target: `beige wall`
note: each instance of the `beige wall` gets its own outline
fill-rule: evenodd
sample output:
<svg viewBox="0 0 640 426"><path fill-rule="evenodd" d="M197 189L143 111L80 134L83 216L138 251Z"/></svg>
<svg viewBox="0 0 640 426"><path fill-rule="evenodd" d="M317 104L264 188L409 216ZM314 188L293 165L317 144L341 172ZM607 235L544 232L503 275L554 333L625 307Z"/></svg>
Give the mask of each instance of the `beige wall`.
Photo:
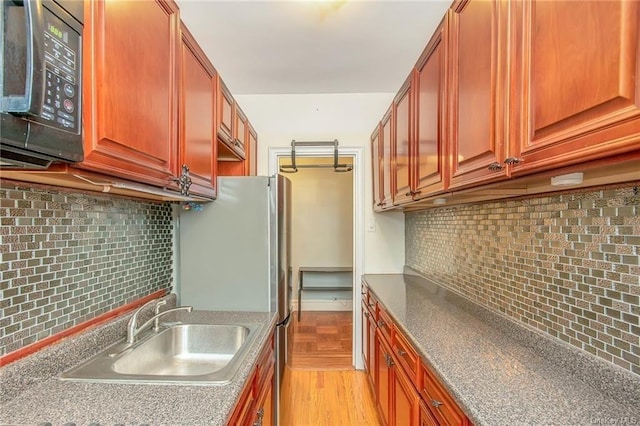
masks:
<svg viewBox="0 0 640 426"><path fill-rule="evenodd" d="M330 169L301 168L297 173L286 174L292 183L292 265L294 273L294 288L297 288L296 272L300 266L318 266L322 267L339 266L353 266L353 173L337 173ZM332 282L332 285L345 285L339 282Z"/></svg>
<svg viewBox="0 0 640 426"><path fill-rule="evenodd" d="M366 230L364 236L364 273L392 273L401 272L404 262L404 217L401 212L374 214L372 210L370 134L392 101L394 93L357 93L353 94L258 95L240 95L234 96L249 117L259 136L258 163L258 175L268 175L268 147L289 147L292 139L301 141L338 139L341 147L364 147L365 180L364 184L363 217L359 218L364 223L366 228L375 228L374 232Z"/></svg>

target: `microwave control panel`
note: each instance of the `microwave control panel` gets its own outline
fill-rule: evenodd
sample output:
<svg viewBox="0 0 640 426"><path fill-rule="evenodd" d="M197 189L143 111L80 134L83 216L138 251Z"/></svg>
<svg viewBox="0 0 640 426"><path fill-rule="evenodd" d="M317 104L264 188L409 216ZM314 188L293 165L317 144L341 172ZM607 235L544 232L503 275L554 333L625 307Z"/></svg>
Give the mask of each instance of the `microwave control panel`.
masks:
<svg viewBox="0 0 640 426"><path fill-rule="evenodd" d="M80 84L81 78L80 74L81 66L80 50L81 42L80 35L50 12L45 9L44 44L44 89L42 107L40 115L43 123L76 134L80 134L81 122Z"/></svg>

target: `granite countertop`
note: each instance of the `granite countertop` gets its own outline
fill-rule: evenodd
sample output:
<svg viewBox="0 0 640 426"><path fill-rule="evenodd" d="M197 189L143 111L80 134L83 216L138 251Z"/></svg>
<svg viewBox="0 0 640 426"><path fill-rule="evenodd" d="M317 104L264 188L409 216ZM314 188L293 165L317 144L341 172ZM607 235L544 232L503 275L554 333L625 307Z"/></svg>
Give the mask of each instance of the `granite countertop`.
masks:
<svg viewBox="0 0 640 426"><path fill-rule="evenodd" d="M195 311L191 314L177 313L175 319L179 320L185 315L191 315L198 319L224 324L237 323L259 323L263 325L232 382L226 385L132 384L94 383L62 380L58 378L62 372L86 359L123 337L127 317L70 338L19 361L0 368L0 379L2 383L0 409L0 425L63 425L67 426L132 425L224 425L229 416L252 370L261 349L271 335L276 318L274 313L227 312Z"/></svg>
<svg viewBox="0 0 640 426"><path fill-rule="evenodd" d="M417 274L365 275L362 279L414 346L422 358L433 370L475 425L539 425L640 424L640 377L556 339L551 338L485 309Z"/></svg>

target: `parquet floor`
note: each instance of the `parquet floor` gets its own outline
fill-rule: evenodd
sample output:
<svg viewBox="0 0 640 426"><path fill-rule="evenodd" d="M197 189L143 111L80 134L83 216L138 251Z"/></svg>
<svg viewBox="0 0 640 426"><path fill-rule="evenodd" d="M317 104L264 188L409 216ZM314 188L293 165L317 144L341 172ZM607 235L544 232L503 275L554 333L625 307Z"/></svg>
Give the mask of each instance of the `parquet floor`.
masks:
<svg viewBox="0 0 640 426"><path fill-rule="evenodd" d="M290 350L288 364L291 369L312 369L316 370L335 369L352 369L352 311L329 312L319 311L307 311L302 313L301 320L298 321L296 312L290 324L293 328L289 345Z"/></svg>
<svg viewBox="0 0 640 426"><path fill-rule="evenodd" d="M352 312L303 312L300 323L294 316L290 335L289 358L283 380L281 407L281 426L379 426L374 400L368 386L368 380L364 372L353 369L352 360Z"/></svg>

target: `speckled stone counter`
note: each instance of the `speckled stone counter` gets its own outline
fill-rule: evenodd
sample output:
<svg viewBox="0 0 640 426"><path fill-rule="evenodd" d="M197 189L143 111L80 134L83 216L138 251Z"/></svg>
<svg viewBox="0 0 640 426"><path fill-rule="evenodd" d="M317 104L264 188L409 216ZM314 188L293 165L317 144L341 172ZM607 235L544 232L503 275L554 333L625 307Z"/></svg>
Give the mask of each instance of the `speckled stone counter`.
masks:
<svg viewBox="0 0 640 426"><path fill-rule="evenodd" d="M406 274L364 275L363 280L411 342L424 360L434 371L475 425L571 425L612 424L621 425L640 424L640 377L562 342L554 340L476 305L409 270Z"/></svg>
<svg viewBox="0 0 640 426"><path fill-rule="evenodd" d="M262 347L266 343L275 324L275 315L271 313L221 312L194 311L190 314L178 312L172 320L182 320L186 314L195 319L210 321L221 324L246 323L259 323L263 325L247 354L244 362L230 384L221 386L211 385L176 385L92 383L59 380L61 373L124 337L126 318L121 318L68 339L0 369L0 379L2 386L0 413L0 425L64 425L68 426L129 425L224 425L232 410L250 374Z"/></svg>

